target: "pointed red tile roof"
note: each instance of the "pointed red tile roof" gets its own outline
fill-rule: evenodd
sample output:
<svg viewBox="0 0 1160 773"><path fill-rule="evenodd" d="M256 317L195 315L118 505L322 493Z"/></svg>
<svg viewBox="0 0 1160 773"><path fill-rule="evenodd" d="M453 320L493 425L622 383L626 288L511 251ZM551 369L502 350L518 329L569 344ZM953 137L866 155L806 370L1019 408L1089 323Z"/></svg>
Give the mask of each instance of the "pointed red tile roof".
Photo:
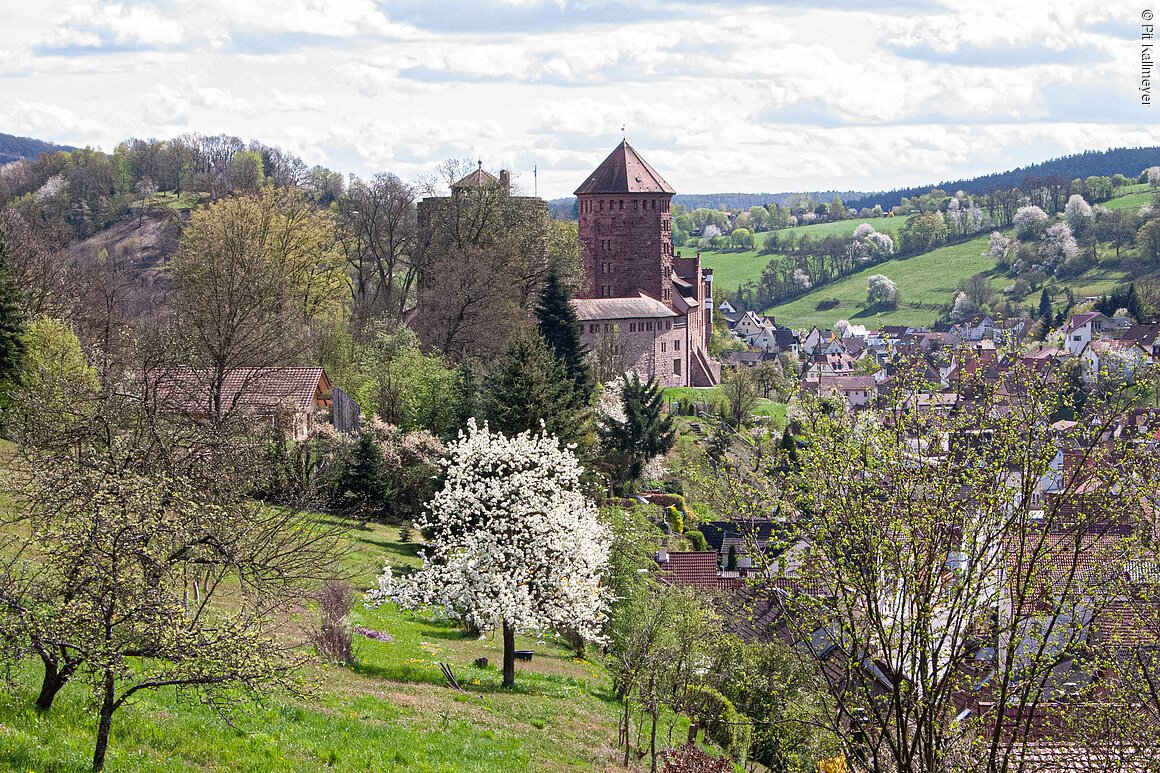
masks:
<svg viewBox="0 0 1160 773"><path fill-rule="evenodd" d="M622 141L575 192L576 195L589 194L624 193L660 193L675 194L674 190L626 141Z"/></svg>

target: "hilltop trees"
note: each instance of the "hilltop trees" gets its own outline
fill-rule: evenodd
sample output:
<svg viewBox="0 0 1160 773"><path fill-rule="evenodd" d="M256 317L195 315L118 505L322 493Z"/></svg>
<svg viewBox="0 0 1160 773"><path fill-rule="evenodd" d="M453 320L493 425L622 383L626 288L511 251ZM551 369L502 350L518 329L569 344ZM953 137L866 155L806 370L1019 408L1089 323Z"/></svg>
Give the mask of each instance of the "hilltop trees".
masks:
<svg viewBox="0 0 1160 773"><path fill-rule="evenodd" d="M395 580L388 567L371 597L374 603L393 601L404 607L433 604L483 630L503 630L503 686L514 686L515 633L568 628L587 640L601 640L607 600L601 580L608 557L610 535L597 516L596 508L580 491L581 468L575 456L550 435L524 432L510 438L470 422L466 434L450 446L444 486L414 525L430 537L422 554L424 565L415 575Z"/></svg>
<svg viewBox="0 0 1160 773"><path fill-rule="evenodd" d="M333 314L345 291L345 278L338 266L339 257L332 252L333 217L315 207L300 191L265 187L257 194L224 199L194 213L184 231L179 252L169 266L175 280L171 301L179 331L195 362L206 368L207 413L217 422L235 406L223 403L223 387L226 377L239 369L287 364L300 345L306 322Z"/></svg>

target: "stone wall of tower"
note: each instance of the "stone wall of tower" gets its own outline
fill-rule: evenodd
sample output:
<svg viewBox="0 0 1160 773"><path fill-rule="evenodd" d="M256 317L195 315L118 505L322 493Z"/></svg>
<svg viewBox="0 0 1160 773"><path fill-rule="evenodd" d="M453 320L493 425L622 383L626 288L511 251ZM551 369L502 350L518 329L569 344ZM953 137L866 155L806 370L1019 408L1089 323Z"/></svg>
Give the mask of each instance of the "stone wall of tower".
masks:
<svg viewBox="0 0 1160 773"><path fill-rule="evenodd" d="M641 292L665 303L671 303L673 290L671 279L673 252L671 237L670 194L587 194L578 196L578 214L581 263L587 279L586 292L578 297L631 297Z"/></svg>

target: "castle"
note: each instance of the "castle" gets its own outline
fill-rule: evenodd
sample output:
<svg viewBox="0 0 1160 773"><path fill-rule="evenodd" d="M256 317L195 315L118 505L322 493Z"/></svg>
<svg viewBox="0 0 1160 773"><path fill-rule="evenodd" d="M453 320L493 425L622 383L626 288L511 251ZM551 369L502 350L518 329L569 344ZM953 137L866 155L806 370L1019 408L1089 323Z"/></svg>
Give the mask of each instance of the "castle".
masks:
<svg viewBox="0 0 1160 773"><path fill-rule="evenodd" d="M624 140L577 189L580 253L586 284L573 303L582 327L584 345L612 372L636 371L643 379L655 379L661 386L712 386L720 381L720 364L709 357L707 349L712 328L712 270L701 268L699 255L689 259L673 253L670 208L674 189Z"/></svg>

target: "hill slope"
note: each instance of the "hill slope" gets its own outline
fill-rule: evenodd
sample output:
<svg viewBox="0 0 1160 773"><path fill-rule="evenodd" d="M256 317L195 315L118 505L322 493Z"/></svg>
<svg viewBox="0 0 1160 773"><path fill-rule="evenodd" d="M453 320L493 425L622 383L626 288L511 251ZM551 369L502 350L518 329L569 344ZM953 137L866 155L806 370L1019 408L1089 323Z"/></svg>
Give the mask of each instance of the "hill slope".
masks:
<svg viewBox="0 0 1160 773"><path fill-rule="evenodd" d="M0 133L0 165L25 158L34 159L43 153L59 151L70 151L74 148L36 139Z"/></svg>
<svg viewBox="0 0 1160 773"><path fill-rule="evenodd" d="M995 190L1012 188L1020 185L1026 177L1058 175L1072 179L1093 176L1112 176L1118 173L1133 175L1148 167L1160 164L1160 146L1137 148L1117 148L1100 151L1090 150L1006 171L970 178L867 195L846 203L859 208L880 205L885 209L898 205L902 197L912 197L926 193L936 187L950 193L960 190L975 194L984 194Z"/></svg>

